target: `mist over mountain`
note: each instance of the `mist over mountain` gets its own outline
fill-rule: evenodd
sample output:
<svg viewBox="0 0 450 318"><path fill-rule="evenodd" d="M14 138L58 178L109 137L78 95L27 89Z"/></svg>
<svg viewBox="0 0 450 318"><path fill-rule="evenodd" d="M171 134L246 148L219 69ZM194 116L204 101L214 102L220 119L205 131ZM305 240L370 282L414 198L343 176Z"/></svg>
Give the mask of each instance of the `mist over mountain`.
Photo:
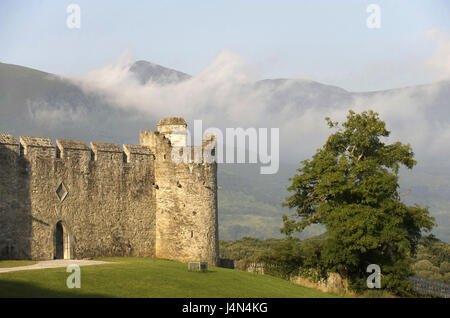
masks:
<svg viewBox="0 0 450 318"><path fill-rule="evenodd" d="M259 165L244 165L220 164L219 169L219 185L223 187L219 192L219 234L221 239L233 239L244 236L269 237L280 236L281 215L290 212L280 206L287 194L286 188L300 161L311 157L332 131L327 127L324 116L342 122L350 109L357 111L372 109L378 112L392 134L386 142L399 141L412 144L418 164L412 171L401 170L401 192L411 189L411 194L403 199L411 204L428 205L439 226L434 232L441 240L450 241L450 166L447 159L450 152L450 81L445 81L424 85L375 92L353 93L338 87L301 79L255 79L240 60L231 54L223 54L197 75L190 75L145 61L131 63L127 61L109 65L77 78L67 78L20 66L0 63L0 132L13 134L17 138L21 135L28 135L64 138L134 144L138 143L140 129L154 129L160 117L183 116L190 124L195 119L202 119L204 127L216 127L222 129L229 127L280 127L280 154L282 163L279 172L273 175L259 175ZM314 226L304 236L318 233L323 229Z"/></svg>
<svg viewBox="0 0 450 318"><path fill-rule="evenodd" d="M108 105L100 95L87 94L80 88L67 79L59 76L20 66L0 63L0 132L14 134L17 139L20 135L47 136L53 139L58 138L67 138L78 139L86 141L99 141L125 143L138 143L139 129L152 128L158 121L143 117L137 111L114 108Z"/></svg>
<svg viewBox="0 0 450 318"><path fill-rule="evenodd" d="M150 62L144 61L137 61L132 64L129 70L131 72L135 75L141 84L145 84L150 81L156 83L163 85L177 83L189 79L191 76L187 74L158 65Z"/></svg>

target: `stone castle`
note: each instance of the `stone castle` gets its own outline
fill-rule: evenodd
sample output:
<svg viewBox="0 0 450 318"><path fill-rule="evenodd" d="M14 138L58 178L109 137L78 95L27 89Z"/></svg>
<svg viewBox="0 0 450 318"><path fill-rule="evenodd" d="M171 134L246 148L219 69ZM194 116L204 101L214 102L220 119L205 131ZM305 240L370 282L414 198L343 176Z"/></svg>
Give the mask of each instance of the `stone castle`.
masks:
<svg viewBox="0 0 450 318"><path fill-rule="evenodd" d="M214 265L218 264L217 167L217 163L204 160L203 153L200 161L175 162L171 156L174 145L186 145L186 134L180 133L186 130L186 122L181 118L163 118L157 125L157 131L140 131L140 145L123 145L123 151L117 144L109 143L91 142L89 147L82 141L56 139L56 147L49 138L21 137L19 143L12 135L0 134L0 259L32 259L39 260L59 258L70 259L117 256L166 258L183 262L200 261ZM215 140L212 136L200 146L184 148L193 152L210 148L214 156Z"/></svg>

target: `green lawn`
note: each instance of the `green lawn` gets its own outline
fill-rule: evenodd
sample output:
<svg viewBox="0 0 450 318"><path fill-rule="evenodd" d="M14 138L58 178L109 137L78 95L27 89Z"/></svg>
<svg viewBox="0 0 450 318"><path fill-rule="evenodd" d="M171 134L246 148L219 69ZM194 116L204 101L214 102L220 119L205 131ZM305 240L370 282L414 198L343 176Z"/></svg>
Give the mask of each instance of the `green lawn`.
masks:
<svg viewBox="0 0 450 318"><path fill-rule="evenodd" d="M70 289L66 287L66 279L70 274L63 268L0 273L0 297L148 297L169 298L180 297L193 298L200 297L209 298L213 297L236 298L246 297L250 298L317 297L337 297L337 296L295 284L275 277L222 268L211 267L208 272L189 272L186 264L173 261L156 259L122 258L108 258L100 260L119 262L117 264L97 265L81 267L81 289Z"/></svg>
<svg viewBox="0 0 450 318"><path fill-rule="evenodd" d="M15 267L32 265L36 263L36 261L26 260L0 260L0 268L6 268Z"/></svg>

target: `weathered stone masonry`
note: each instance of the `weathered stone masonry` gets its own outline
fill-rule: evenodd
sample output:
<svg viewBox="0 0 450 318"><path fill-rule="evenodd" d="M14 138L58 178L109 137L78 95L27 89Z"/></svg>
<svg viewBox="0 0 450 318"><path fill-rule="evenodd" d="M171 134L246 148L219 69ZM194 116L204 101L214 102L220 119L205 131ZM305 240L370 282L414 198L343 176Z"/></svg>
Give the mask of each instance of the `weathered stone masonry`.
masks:
<svg viewBox="0 0 450 318"><path fill-rule="evenodd" d="M217 171L217 164L204 162L175 163L171 157L173 143L184 143L183 134L173 132L187 128L183 118L165 118L158 123L158 131L140 131L140 145L123 145L123 152L117 144L91 142L90 147L80 141L56 139L56 146L49 138L20 137L19 143L12 135L0 135L0 259L22 259L85 258L111 256L157 257L183 261L205 261L212 265L218 264ZM191 147L192 152L199 150Z"/></svg>

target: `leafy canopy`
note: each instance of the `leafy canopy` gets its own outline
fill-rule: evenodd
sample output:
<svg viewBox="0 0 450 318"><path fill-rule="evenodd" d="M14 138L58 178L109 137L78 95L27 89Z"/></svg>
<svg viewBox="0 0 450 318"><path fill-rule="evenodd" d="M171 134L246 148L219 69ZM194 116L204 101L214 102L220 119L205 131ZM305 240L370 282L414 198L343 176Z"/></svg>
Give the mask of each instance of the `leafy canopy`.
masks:
<svg viewBox="0 0 450 318"><path fill-rule="evenodd" d="M365 111L359 114L349 110L347 121L340 125L326 117L329 127L335 129L335 133L330 135L324 146L316 151L312 159L303 161L297 175L289 180L293 182L287 189L294 194L287 198L284 205L296 210L293 215L283 217L284 226L281 231L290 236L296 232L300 232L309 225L316 223L326 224L328 237L322 260L330 270L335 270L349 278L359 278L366 277L366 266L373 263L381 265L384 277L389 277L393 287L400 284L400 278L410 274L409 255L415 253L422 230L431 230L434 224L427 208L406 206L400 199L398 179L399 167L403 165L410 169L416 164L411 146L396 142L388 145L382 141L391 134L386 128L384 123L374 111Z"/></svg>

